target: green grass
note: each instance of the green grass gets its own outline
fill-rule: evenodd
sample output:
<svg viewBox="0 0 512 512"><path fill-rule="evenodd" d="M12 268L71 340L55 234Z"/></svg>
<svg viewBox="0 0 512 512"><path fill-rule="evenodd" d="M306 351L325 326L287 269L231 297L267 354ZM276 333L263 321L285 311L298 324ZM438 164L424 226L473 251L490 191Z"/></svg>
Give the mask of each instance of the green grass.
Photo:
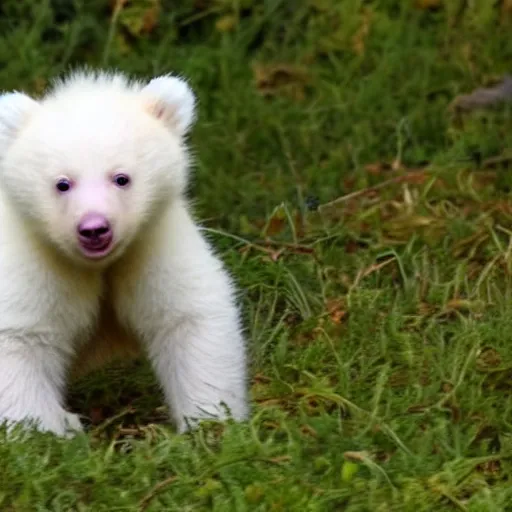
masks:
<svg viewBox="0 0 512 512"><path fill-rule="evenodd" d="M113 66L143 77L176 70L189 78L199 98L199 119L191 138L196 159L190 192L198 215L238 284L251 355L252 417L246 424L206 424L194 434L176 435L167 421L162 396L146 362L106 369L73 385L69 406L92 419L88 433L67 441L43 434L21 434L18 441L0 441L0 510L11 511L253 510L262 511L497 511L512 510L512 216L511 186L512 116L508 106L455 119L447 108L455 97L512 72L512 13L494 2L444 1L439 9L422 9L410 0L273 0L161 1L157 25L141 31L139 21L152 12L152 0L132 0L113 17L105 2L4 0L0 8L0 81L3 87L40 91L50 79L74 65Z"/></svg>

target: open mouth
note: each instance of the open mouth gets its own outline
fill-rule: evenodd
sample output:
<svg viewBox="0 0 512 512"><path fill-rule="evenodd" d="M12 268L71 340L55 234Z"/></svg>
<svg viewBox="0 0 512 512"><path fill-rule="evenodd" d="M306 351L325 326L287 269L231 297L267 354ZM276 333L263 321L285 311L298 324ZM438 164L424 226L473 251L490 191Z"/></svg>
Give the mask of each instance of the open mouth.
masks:
<svg viewBox="0 0 512 512"><path fill-rule="evenodd" d="M80 239L80 249L83 255L91 259L99 259L104 257L108 255L111 251L113 247L113 242L112 237L100 237L96 238Z"/></svg>
<svg viewBox="0 0 512 512"><path fill-rule="evenodd" d="M105 257L112 251L113 245L113 230L108 218L101 214L94 212L90 212L84 215L77 226L77 231L79 247L83 255L89 259L99 259Z"/></svg>

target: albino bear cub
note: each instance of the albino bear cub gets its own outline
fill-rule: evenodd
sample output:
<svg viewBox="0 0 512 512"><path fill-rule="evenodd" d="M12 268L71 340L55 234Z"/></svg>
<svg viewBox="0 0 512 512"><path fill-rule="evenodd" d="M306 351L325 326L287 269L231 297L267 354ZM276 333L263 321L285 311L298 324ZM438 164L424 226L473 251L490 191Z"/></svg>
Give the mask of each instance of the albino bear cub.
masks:
<svg viewBox="0 0 512 512"><path fill-rule="evenodd" d="M166 401L180 433L203 418L244 420L248 415L245 346L233 288L229 277L196 226L188 210L185 196L189 161L184 139L195 118L195 96L182 79L165 75L143 84L116 74L79 71L54 84L53 88L39 101L17 91L0 96L0 421L9 425L35 423L41 429L61 435L81 429L80 419L63 408L66 381L74 366L80 371L103 362L116 350L130 353L136 344L146 351L165 394Z"/></svg>

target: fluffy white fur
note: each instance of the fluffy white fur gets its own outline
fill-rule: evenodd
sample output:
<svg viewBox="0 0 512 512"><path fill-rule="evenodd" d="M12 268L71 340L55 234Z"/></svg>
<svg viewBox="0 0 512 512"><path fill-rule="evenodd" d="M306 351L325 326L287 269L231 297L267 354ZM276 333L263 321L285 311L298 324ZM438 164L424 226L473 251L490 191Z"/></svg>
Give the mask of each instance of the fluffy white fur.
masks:
<svg viewBox="0 0 512 512"><path fill-rule="evenodd" d="M126 354L141 346L149 356L179 431L206 417L245 419L248 415L245 346L231 280L192 219L185 198L189 160L184 138L195 119L195 97L185 80L165 75L144 83L129 80L119 73L75 72L55 84L43 98L33 99L19 92L0 95L0 420L9 424L35 422L38 428L62 435L82 428L78 417L66 411L63 405L67 381L73 366L79 373L103 363L117 351ZM114 234L114 249L102 259L89 259L78 249L77 225L87 212L96 212L108 218ZM130 185L122 189L113 183L112 174L121 171L131 178ZM56 191L56 182L64 176L74 184L66 194Z"/></svg>

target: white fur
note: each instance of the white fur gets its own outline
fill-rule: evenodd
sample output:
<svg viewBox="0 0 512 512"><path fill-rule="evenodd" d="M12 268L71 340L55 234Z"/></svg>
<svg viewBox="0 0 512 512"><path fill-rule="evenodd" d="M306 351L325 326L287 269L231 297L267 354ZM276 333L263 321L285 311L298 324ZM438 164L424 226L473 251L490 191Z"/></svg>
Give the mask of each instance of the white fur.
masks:
<svg viewBox="0 0 512 512"><path fill-rule="evenodd" d="M183 80L176 77L168 76L162 76L152 80L143 89L143 93L146 93L149 97L160 98L155 107L160 107L160 116L167 120L170 125L174 124L175 128L179 134L184 134L188 131L195 120L195 98L190 88ZM166 109L166 105L174 107Z"/></svg>
<svg viewBox="0 0 512 512"><path fill-rule="evenodd" d="M68 373L78 353L88 355L90 342L108 349L108 338L100 320L102 316L138 340L150 358L179 431L186 430L188 422L208 417L244 419L248 415L245 347L232 282L191 217L185 197L189 159L183 138L195 119L195 96L182 79L167 76L156 78L147 84L131 81L117 73L76 72L58 83L37 102L20 93L0 95L0 421L14 422L35 421L40 429L63 435L69 430L80 429L80 420L63 408ZM102 213L112 224L116 246L104 260L87 260L78 249L76 230L81 217L91 211ZM128 188L115 187L110 176L120 170L132 178ZM63 175L73 181L74 187L66 194L57 193L55 183Z"/></svg>
<svg viewBox="0 0 512 512"><path fill-rule="evenodd" d="M4 153L13 139L16 135L18 131L23 125L25 120L28 116L28 114L33 108L37 107L37 103L26 95L18 92L13 92L0 95L0 120L2 129L0 131L0 154Z"/></svg>

